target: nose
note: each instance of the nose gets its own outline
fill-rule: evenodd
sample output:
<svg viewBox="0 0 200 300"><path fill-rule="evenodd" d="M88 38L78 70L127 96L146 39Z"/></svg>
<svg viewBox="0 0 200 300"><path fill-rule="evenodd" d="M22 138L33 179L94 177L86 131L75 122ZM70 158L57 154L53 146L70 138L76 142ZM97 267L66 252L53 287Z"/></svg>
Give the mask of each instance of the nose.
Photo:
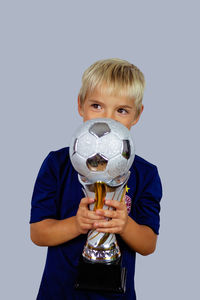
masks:
<svg viewBox="0 0 200 300"><path fill-rule="evenodd" d="M114 117L114 113L112 111L106 110L105 112L104 110L103 118L105 118L116 119Z"/></svg>

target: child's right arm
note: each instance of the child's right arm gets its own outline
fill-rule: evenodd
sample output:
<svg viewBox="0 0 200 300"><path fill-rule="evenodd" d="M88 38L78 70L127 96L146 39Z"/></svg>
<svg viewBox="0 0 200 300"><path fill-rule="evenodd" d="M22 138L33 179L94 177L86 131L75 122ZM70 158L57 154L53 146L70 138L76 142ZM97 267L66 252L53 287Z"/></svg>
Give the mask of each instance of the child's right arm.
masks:
<svg viewBox="0 0 200 300"><path fill-rule="evenodd" d="M77 212L76 216L71 217L63 220L49 219L41 220L43 221L33 223L30 225L31 239L36 245L41 246L55 246L66 242L82 234L86 234L89 230L93 228L93 223L99 220L104 218L95 214L95 212L88 209L88 205L94 202L94 199L82 198Z"/></svg>

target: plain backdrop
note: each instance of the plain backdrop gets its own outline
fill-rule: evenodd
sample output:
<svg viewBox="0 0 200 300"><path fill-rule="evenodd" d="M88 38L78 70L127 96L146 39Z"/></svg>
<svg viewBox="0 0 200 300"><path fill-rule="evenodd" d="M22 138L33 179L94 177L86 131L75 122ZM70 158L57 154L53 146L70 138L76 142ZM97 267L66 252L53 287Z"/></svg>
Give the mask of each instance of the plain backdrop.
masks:
<svg viewBox="0 0 200 300"><path fill-rule="evenodd" d="M67 146L74 131L82 122L77 111L77 97L80 87L82 74L86 68L99 59L114 57L125 59L137 65L145 74L146 84L144 99L144 111L139 122L131 131L136 144L137 154L157 165L163 184L163 193L161 216L161 225L156 252L150 256L144 257L137 255L136 275L136 289L138 300L199 299L199 210L199 109L200 63L199 30L200 26L199 15L200 6L198 1L154 0L150 1L88 0L81 1L24 0L12 1L6 0L0 2L0 46L1 154L0 159L1 181L1 226L0 266L1 278L0 299L10 299L35 300L37 294L46 258L46 248L35 246L29 239L29 224L31 197L35 180L42 162L49 152Z"/></svg>

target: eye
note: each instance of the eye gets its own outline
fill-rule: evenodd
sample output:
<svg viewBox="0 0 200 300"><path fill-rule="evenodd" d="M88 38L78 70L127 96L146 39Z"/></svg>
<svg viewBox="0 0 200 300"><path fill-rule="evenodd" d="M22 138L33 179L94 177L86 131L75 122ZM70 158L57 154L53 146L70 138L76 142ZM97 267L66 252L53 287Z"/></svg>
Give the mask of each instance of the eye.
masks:
<svg viewBox="0 0 200 300"><path fill-rule="evenodd" d="M120 114L128 114L128 111L127 110L123 108L119 108L118 111Z"/></svg>
<svg viewBox="0 0 200 300"><path fill-rule="evenodd" d="M101 110L101 106L99 104L95 103L94 102L91 106L95 109L99 110L100 108Z"/></svg>

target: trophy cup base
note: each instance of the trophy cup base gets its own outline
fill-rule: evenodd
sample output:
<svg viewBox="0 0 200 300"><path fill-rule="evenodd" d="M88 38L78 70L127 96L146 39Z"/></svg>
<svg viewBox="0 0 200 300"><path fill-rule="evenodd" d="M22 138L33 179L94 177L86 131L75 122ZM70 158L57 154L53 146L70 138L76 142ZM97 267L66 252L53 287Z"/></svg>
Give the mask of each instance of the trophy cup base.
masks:
<svg viewBox="0 0 200 300"><path fill-rule="evenodd" d="M75 289L80 290L92 291L106 293L114 293L121 294L125 293L126 285L126 269L121 267L121 258L116 262L108 264L97 263L93 263L81 257L78 269L78 274L77 279L75 283Z"/></svg>

